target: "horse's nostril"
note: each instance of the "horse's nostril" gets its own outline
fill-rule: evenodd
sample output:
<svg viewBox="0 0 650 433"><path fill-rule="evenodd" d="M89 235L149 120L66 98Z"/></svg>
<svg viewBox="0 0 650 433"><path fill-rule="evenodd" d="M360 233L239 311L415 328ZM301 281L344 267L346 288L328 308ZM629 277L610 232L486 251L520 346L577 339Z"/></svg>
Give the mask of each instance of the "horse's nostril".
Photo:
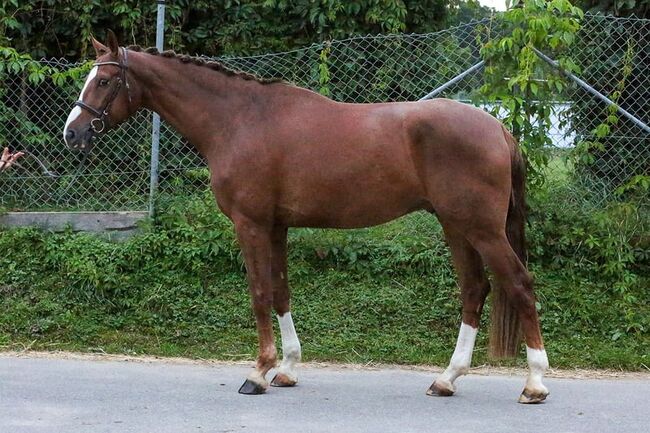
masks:
<svg viewBox="0 0 650 433"><path fill-rule="evenodd" d="M70 140L74 139L74 138L76 134L74 130L70 129L66 132L66 140Z"/></svg>

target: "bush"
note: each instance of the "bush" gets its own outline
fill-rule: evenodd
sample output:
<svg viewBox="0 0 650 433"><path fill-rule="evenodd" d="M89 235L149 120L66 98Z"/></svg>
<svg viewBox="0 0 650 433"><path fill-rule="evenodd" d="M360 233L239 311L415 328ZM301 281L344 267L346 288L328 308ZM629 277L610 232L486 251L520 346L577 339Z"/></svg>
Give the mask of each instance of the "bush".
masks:
<svg viewBox="0 0 650 433"><path fill-rule="evenodd" d="M235 359L251 359L258 346L244 275L244 269L229 220L217 211L208 192L202 197L176 199L166 203L159 224L144 226L142 234L118 244L85 234L48 233L32 229L0 231L1 301L0 346L69 349ZM429 214L416 214L377 228L350 231L300 229L289 232L290 274L294 315L307 360L446 364L454 345L461 310L453 269L438 225ZM603 211L611 214L601 224L599 215L570 208L539 195L534 200L529 233L532 269L536 277L543 331L553 365L571 367L601 367L638 369L648 362L648 296L647 217L624 206ZM475 355L477 363L487 362L483 331ZM625 237L613 238L612 220L629 228ZM596 235L599 242L614 243L611 250L591 247ZM619 266L613 252L621 247L628 252Z"/></svg>

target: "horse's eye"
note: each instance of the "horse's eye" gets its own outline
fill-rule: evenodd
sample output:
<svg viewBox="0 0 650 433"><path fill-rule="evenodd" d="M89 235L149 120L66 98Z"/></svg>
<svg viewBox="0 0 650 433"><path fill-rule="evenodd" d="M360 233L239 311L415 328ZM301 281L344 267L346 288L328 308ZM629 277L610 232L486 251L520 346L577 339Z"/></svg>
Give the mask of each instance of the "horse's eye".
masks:
<svg viewBox="0 0 650 433"><path fill-rule="evenodd" d="M104 79L100 79L98 84L99 84L100 87L104 87L104 86L108 85L109 81L110 80Z"/></svg>

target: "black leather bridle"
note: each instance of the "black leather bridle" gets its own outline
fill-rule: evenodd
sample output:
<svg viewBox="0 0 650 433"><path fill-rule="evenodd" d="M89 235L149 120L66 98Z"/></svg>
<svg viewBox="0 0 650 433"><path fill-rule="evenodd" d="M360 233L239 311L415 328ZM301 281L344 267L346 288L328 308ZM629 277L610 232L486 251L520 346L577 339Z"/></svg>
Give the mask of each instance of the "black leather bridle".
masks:
<svg viewBox="0 0 650 433"><path fill-rule="evenodd" d="M117 79L112 91L104 105L101 109L97 109L87 104L81 100L78 100L73 103L73 107L77 106L97 116L90 121L90 127L94 132L99 134L105 130L110 108L120 92L122 85L126 86L129 103L131 102L131 98L129 86L126 73L128 69L128 51L125 47L121 47L123 55L121 62L109 61L97 62L92 66L112 65L120 68L120 75Z"/></svg>

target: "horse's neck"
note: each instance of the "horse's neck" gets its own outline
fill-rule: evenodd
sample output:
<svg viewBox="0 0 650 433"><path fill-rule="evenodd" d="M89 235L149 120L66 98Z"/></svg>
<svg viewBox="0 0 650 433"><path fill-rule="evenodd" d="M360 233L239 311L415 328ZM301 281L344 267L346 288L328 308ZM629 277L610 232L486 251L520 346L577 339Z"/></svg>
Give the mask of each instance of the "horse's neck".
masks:
<svg viewBox="0 0 650 433"><path fill-rule="evenodd" d="M142 97L142 106L156 112L190 142L205 158L210 153L216 152L215 143L223 143L227 141L226 137L234 134L241 123L236 120L248 107L246 101L252 99L242 89L247 84L240 79L228 76L204 67L181 63L176 59L144 54L137 57L137 64L130 67L143 90Z"/></svg>

